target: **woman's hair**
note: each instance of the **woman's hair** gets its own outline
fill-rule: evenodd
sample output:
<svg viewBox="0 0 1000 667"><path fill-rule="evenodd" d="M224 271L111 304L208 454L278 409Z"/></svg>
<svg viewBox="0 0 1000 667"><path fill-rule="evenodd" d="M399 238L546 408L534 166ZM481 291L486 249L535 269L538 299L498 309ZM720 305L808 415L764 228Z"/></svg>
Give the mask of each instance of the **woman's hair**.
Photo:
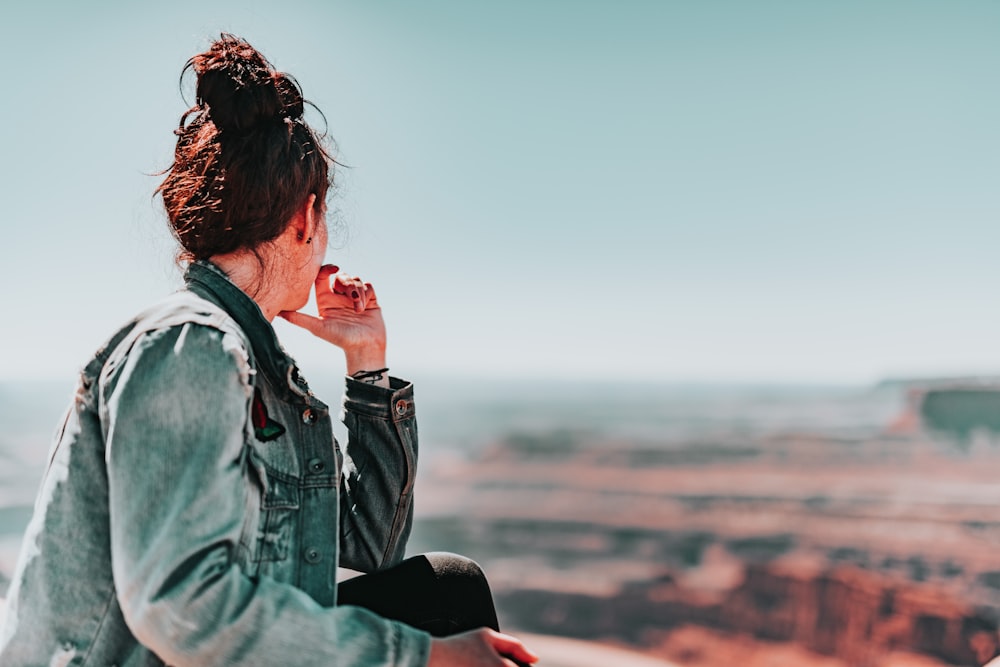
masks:
<svg viewBox="0 0 1000 667"><path fill-rule="evenodd" d="M327 190L332 181L332 159L323 145L323 137L312 130L303 120L304 102L298 83L289 75L278 71L244 39L224 33L204 52L189 59L182 72L182 78L190 68L197 76L195 104L180 117L174 161L156 192L162 196L173 234L180 244L179 260L188 262L242 249L256 250L258 246L279 236L310 194L315 194L317 210L323 211Z"/></svg>

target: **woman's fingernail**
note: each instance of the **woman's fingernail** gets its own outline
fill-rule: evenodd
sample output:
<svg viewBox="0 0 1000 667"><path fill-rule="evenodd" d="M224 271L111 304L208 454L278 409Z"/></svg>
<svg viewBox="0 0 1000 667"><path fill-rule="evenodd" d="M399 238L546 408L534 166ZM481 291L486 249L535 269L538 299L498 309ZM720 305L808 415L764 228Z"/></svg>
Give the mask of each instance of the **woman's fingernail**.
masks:
<svg viewBox="0 0 1000 667"><path fill-rule="evenodd" d="M357 299L359 298L359 293L355 290L353 290L351 294L352 294L352 298Z"/></svg>

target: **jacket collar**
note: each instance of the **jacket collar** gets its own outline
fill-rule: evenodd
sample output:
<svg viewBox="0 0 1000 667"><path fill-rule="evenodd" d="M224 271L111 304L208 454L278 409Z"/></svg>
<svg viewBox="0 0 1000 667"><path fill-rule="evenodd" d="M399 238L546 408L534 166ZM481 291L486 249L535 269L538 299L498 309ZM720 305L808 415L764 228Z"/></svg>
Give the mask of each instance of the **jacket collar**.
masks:
<svg viewBox="0 0 1000 667"><path fill-rule="evenodd" d="M266 375L270 385L287 399L307 400L312 397L305 380L301 378L294 362L281 347L271 323L267 321L256 302L232 282L222 270L208 261L198 260L189 265L183 277L188 290L224 309L236 322L248 337L258 369Z"/></svg>

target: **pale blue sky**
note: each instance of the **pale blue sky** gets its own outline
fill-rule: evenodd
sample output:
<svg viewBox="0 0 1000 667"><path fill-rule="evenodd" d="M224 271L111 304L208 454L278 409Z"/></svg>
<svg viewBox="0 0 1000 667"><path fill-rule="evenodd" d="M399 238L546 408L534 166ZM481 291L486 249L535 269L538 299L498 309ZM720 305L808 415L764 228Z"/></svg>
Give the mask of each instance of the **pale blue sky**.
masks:
<svg viewBox="0 0 1000 667"><path fill-rule="evenodd" d="M391 366L402 375L440 374L722 381L868 382L887 375L1000 373L1000 3L988 1L800 2L360 1L62 3L41 1L0 8L0 56L5 67L0 120L0 192L7 238L0 273L3 318L0 378L68 378L123 320L179 283L152 173L168 165L182 101L176 80L185 61L222 30L243 35L297 80L324 112L344 163L334 206L347 230L328 259L375 282L389 327ZM278 332L309 375L343 370L334 351L281 323Z"/></svg>

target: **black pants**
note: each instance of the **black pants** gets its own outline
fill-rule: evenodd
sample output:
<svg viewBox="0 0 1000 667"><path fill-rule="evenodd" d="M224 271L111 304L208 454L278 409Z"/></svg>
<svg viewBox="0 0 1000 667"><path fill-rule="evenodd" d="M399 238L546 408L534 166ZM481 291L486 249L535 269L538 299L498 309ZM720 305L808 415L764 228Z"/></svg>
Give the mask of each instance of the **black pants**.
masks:
<svg viewBox="0 0 1000 667"><path fill-rule="evenodd" d="M360 576L343 582L338 587L338 604L364 607L383 617L400 621L439 637L451 635L486 626L498 631L498 622L490 588L480 567L472 560L451 553L429 553L407 559L393 568Z"/></svg>

